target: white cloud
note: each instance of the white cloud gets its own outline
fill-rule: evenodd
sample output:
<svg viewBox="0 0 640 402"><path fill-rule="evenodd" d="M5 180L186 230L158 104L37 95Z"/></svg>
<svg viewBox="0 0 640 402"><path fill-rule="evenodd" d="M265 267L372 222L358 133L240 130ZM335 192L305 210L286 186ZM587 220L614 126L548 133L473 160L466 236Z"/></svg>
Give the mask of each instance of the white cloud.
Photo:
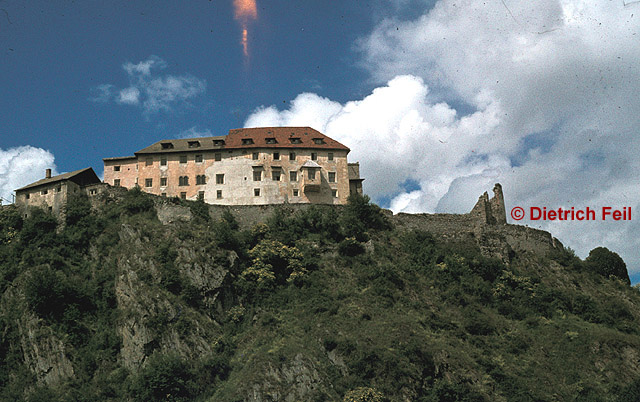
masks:
<svg viewBox="0 0 640 402"><path fill-rule="evenodd" d="M129 62L124 63L122 67L126 73L130 83L129 87L118 89L112 84L103 84L92 89L96 94L91 100L101 102L115 101L117 103L141 107L147 115L161 111L168 112L172 111L175 107L188 105L188 101L206 91L206 81L188 74L178 75L158 75L157 71L167 68L167 62L156 56L150 56L149 58L136 64Z"/></svg>
<svg viewBox="0 0 640 402"><path fill-rule="evenodd" d="M131 87L120 90L119 97L116 102L123 103L133 105L137 105L139 102L140 94L140 90L135 87Z"/></svg>
<svg viewBox="0 0 640 402"><path fill-rule="evenodd" d="M178 138L194 138L207 137L214 136L209 129L202 130L197 128L198 127L194 126L190 128L181 132L178 136Z"/></svg>
<svg viewBox="0 0 640 402"><path fill-rule="evenodd" d="M6 150L0 149L0 197L5 200L4 204L8 203L7 201L13 201L12 195L15 190L45 177L45 170L50 167L53 171L53 174L57 174L54 162L54 156L48 151L30 146L20 146L22 147L12 148Z"/></svg>
<svg viewBox="0 0 640 402"><path fill-rule="evenodd" d="M375 198L392 197L391 207L397 211L462 212L469 210L480 193L499 181L503 184L508 208L516 206L576 207L631 206L640 218L640 188L636 177L640 167L640 139L635 132L640 125L640 47L636 46L640 22L634 11L620 2L567 0L489 2L443 0L413 21L387 19L357 45L362 53L362 63L375 79L383 83L365 98L341 104L308 92L295 98L288 110L280 111L273 106L260 108L247 119L246 125L311 125L351 147L351 159L360 160L366 192ZM584 257L592 247L603 245L620 253L633 271L640 270L637 262L640 256L639 217L630 222L522 222L550 231ZM419 185L406 192L403 185L408 179ZM472 112L459 113L454 105L463 105Z"/></svg>

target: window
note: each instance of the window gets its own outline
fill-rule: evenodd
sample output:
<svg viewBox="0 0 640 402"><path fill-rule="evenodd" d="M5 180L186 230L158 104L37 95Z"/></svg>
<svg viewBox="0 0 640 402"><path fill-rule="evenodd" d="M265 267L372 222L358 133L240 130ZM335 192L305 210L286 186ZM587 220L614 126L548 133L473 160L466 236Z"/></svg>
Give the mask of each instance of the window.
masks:
<svg viewBox="0 0 640 402"><path fill-rule="evenodd" d="M296 160L296 153L294 152L290 152L289 155L289 160L293 161Z"/></svg>
<svg viewBox="0 0 640 402"><path fill-rule="evenodd" d="M161 193L162 198L163 197L166 197L168 195L166 194L168 193L165 192Z"/></svg>
<svg viewBox="0 0 640 402"><path fill-rule="evenodd" d="M258 160L259 158L259 153L257 152L253 152L252 157L253 160Z"/></svg>
<svg viewBox="0 0 640 402"><path fill-rule="evenodd" d="M325 142L324 139L320 138L313 138L313 142L317 145L321 145L326 143Z"/></svg>
<svg viewBox="0 0 640 402"><path fill-rule="evenodd" d="M41 190L41 195L45 195L48 194L48 190Z"/></svg>
<svg viewBox="0 0 640 402"><path fill-rule="evenodd" d="M119 172L121 168L121 167L120 165L116 165L115 167L114 165L114 171Z"/></svg>
<svg viewBox="0 0 640 402"><path fill-rule="evenodd" d="M189 184L188 176L180 176L179 179L179 186L188 186Z"/></svg>
<svg viewBox="0 0 640 402"><path fill-rule="evenodd" d="M262 171L260 170L254 170L253 173L253 181L261 181L262 175Z"/></svg>
<svg viewBox="0 0 640 402"><path fill-rule="evenodd" d="M254 188L254 196L260 196L260 189L258 188Z"/></svg>
<svg viewBox="0 0 640 402"><path fill-rule="evenodd" d="M160 179L160 184L162 187L166 187L167 185L167 178L165 177L161 178Z"/></svg>
<svg viewBox="0 0 640 402"><path fill-rule="evenodd" d="M206 184L206 176L204 175L197 175L196 178L196 185L202 185Z"/></svg>
<svg viewBox="0 0 640 402"><path fill-rule="evenodd" d="M58 193L62 191L62 186L60 185L59 184L56 188L56 192L58 192Z"/></svg>
<svg viewBox="0 0 640 402"><path fill-rule="evenodd" d="M294 197L298 197L299 195L299 191L298 189L294 189L293 191L293 195Z"/></svg>
<svg viewBox="0 0 640 402"><path fill-rule="evenodd" d="M222 194L222 190L217 190L216 194L216 198L218 199L222 199L223 198Z"/></svg>
<svg viewBox="0 0 640 402"><path fill-rule="evenodd" d="M277 169L276 169L272 171L272 180L275 181L280 181L281 174L281 170Z"/></svg>
<svg viewBox="0 0 640 402"><path fill-rule="evenodd" d="M162 156L160 161L160 165L162 166L166 166L167 164L167 160L166 156Z"/></svg>
<svg viewBox="0 0 640 402"><path fill-rule="evenodd" d="M302 142L300 138L294 137L290 137L292 138L289 138L291 143L294 144L301 144Z"/></svg>
<svg viewBox="0 0 640 402"><path fill-rule="evenodd" d="M48 212L49 210L51 213L52 209L52 206L49 206L48 208Z"/></svg>
<svg viewBox="0 0 640 402"><path fill-rule="evenodd" d="M336 198L337 196L337 191L336 189L332 189L332 197Z"/></svg>
<svg viewBox="0 0 640 402"><path fill-rule="evenodd" d="M169 142L164 142L166 143L161 143L161 148L164 149L172 149L174 148L173 144Z"/></svg>
<svg viewBox="0 0 640 402"><path fill-rule="evenodd" d="M198 141L188 141L188 147L191 148L199 148L200 146L200 142Z"/></svg>
<svg viewBox="0 0 640 402"><path fill-rule="evenodd" d="M219 152L217 153L215 153L214 158L215 161L221 161L221 155L223 155Z"/></svg>
<svg viewBox="0 0 640 402"><path fill-rule="evenodd" d="M273 156L274 160L279 160L280 158L280 153L278 152L274 152Z"/></svg>
<svg viewBox="0 0 640 402"><path fill-rule="evenodd" d="M277 142L275 138L265 138L266 143L269 144L276 144Z"/></svg>
<svg viewBox="0 0 640 402"><path fill-rule="evenodd" d="M90 189L90 195L96 195L97 193L97 189Z"/></svg>
<svg viewBox="0 0 640 402"><path fill-rule="evenodd" d="M203 191L199 191L198 194L198 200L200 201L204 201L205 192Z"/></svg>
<svg viewBox="0 0 640 402"><path fill-rule="evenodd" d="M223 140L217 139L219 140L213 140L214 147L215 146L223 146L225 145L225 141Z"/></svg>
<svg viewBox="0 0 640 402"><path fill-rule="evenodd" d="M151 157L147 157L145 160L145 165L147 166L151 166L153 163L153 158Z"/></svg>
<svg viewBox="0 0 640 402"><path fill-rule="evenodd" d="M150 178L146 178L145 181L145 187L152 187L153 183L153 180Z"/></svg>
<svg viewBox="0 0 640 402"><path fill-rule="evenodd" d="M224 174L216 174L216 184L224 184Z"/></svg>
<svg viewBox="0 0 640 402"><path fill-rule="evenodd" d="M334 153L330 152L328 154L328 159L329 161L333 161L334 159Z"/></svg>
<svg viewBox="0 0 640 402"><path fill-rule="evenodd" d="M311 155L311 160L315 160L313 161L317 160L317 153L312 152Z"/></svg>
<svg viewBox="0 0 640 402"><path fill-rule="evenodd" d="M254 144L254 143L253 139L249 138L245 139L242 139L242 145L249 145Z"/></svg>
<svg viewBox="0 0 640 402"><path fill-rule="evenodd" d="M28 192L26 195L25 193L25 198L26 200L30 199L30 195Z"/></svg>
<svg viewBox="0 0 640 402"><path fill-rule="evenodd" d="M181 164L186 164L187 162L187 155L180 155L179 160Z"/></svg>
<svg viewBox="0 0 640 402"><path fill-rule="evenodd" d="M292 182L296 182L298 178L297 177L297 171L290 171L290 181Z"/></svg>
<svg viewBox="0 0 640 402"><path fill-rule="evenodd" d="M330 183L334 183L336 180L336 173L334 172L329 172L328 175L328 180Z"/></svg>
<svg viewBox="0 0 640 402"><path fill-rule="evenodd" d="M196 154L195 157L195 162L198 163L202 163L203 161L203 155L201 154Z"/></svg>
<svg viewBox="0 0 640 402"><path fill-rule="evenodd" d="M114 186L118 187L119 185L120 187L120 179L114 179Z"/></svg>
<svg viewBox="0 0 640 402"><path fill-rule="evenodd" d="M188 193L184 192L181 192L180 194L180 198L185 199L186 199L186 194Z"/></svg>
<svg viewBox="0 0 640 402"><path fill-rule="evenodd" d="M308 172L308 178L311 180L315 180L316 175L316 171L313 169L309 169Z"/></svg>

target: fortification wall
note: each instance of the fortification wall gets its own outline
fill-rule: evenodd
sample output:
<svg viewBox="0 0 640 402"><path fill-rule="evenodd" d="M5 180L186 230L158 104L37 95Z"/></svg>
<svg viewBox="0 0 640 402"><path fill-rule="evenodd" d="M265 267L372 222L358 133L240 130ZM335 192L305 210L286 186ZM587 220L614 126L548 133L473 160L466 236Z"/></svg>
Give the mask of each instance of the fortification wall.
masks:
<svg viewBox="0 0 640 402"><path fill-rule="evenodd" d="M443 241L477 246L484 256L498 258L508 264L516 253L528 252L545 257L563 248L562 244L548 232L519 225L507 224L501 186L497 185L494 188L494 197L490 198L486 192L480 196L478 202L468 214L429 214L425 213L415 214L402 213L394 214L388 210L382 210L398 231L419 230L431 233L436 238ZM263 223L278 209L284 209L288 216L313 205L307 204L280 204L276 205L254 205L232 206L208 205L210 215L215 220L220 219L225 210L230 211L243 229L250 228L259 223ZM188 206L184 206L166 198L156 198L156 207L159 219L166 224L178 221L190 221L191 212ZM342 206L323 206L327 208L345 208Z"/></svg>

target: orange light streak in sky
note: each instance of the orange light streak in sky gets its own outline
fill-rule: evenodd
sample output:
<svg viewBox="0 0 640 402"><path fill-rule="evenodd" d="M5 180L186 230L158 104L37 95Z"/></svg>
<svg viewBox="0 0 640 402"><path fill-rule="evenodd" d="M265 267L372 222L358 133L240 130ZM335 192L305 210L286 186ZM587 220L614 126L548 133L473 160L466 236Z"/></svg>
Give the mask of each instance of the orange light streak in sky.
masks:
<svg viewBox="0 0 640 402"><path fill-rule="evenodd" d="M235 19L241 23L242 30L242 34L241 43L243 48L243 52L245 59L249 57L248 34L248 24L250 20L256 20L258 16L257 15L257 8L255 0L234 0Z"/></svg>

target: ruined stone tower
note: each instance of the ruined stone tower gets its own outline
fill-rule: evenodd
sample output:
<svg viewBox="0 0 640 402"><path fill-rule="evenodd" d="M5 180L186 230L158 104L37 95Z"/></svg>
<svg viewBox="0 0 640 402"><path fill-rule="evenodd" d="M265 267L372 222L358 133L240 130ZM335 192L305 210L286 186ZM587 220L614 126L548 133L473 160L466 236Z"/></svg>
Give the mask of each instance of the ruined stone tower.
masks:
<svg viewBox="0 0 640 402"><path fill-rule="evenodd" d="M492 224L506 224L506 212L501 184L496 183L493 189L494 197L490 199L488 193L486 192L481 195L470 213L470 214L483 223Z"/></svg>

